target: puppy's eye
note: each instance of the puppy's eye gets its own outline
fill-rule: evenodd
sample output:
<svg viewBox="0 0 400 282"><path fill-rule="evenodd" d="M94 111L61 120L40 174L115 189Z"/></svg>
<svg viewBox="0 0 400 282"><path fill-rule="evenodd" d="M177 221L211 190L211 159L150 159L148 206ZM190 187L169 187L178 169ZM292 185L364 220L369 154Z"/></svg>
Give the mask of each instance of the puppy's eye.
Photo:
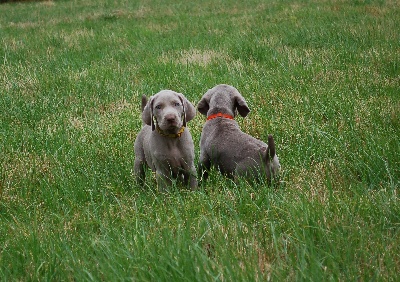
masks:
<svg viewBox="0 0 400 282"><path fill-rule="evenodd" d="M157 109L161 109L161 105L158 105L154 107Z"/></svg>
<svg viewBox="0 0 400 282"><path fill-rule="evenodd" d="M180 103L177 102L176 101L174 105L177 107L180 106Z"/></svg>

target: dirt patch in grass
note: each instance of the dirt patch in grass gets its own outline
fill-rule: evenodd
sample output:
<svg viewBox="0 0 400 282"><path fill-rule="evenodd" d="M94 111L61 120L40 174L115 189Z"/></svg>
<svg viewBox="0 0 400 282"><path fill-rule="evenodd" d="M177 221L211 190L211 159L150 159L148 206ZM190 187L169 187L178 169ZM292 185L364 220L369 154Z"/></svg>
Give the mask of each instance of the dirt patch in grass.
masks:
<svg viewBox="0 0 400 282"><path fill-rule="evenodd" d="M82 29L78 29L70 33L65 33L67 32L62 33L60 36L64 41L70 48L75 47L80 47L80 41L83 39L89 38L93 39L94 37L94 31L90 29L84 28Z"/></svg>
<svg viewBox="0 0 400 282"><path fill-rule="evenodd" d="M191 50L186 50L179 52L171 54L172 53L167 53L161 56L159 59L160 62L165 63L171 62L176 64L191 65L198 65L203 67L207 66L214 61L223 60L227 60L227 55L223 53L212 50L208 50L190 49Z"/></svg>

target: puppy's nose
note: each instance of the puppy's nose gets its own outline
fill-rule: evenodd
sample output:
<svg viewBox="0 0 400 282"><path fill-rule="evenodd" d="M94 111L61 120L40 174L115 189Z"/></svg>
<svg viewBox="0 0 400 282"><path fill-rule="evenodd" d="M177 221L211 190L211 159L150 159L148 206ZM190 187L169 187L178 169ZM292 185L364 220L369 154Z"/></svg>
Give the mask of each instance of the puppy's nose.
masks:
<svg viewBox="0 0 400 282"><path fill-rule="evenodd" d="M169 122L175 122L176 120L176 118L174 114L167 114L165 117L165 119Z"/></svg>

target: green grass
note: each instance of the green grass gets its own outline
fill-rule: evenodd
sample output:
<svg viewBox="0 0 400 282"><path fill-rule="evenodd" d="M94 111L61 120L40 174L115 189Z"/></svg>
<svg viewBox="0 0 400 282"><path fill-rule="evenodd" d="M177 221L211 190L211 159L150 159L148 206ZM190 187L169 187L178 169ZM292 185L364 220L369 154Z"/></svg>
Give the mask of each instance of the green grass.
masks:
<svg viewBox="0 0 400 282"><path fill-rule="evenodd" d="M231 281L293 280L320 281L398 281L400 277L400 205L399 201L400 157L400 4L396 1L262 1L258 0L244 1L100 1L13 2L0 5L0 279L6 281L46 280ZM184 93L195 105L207 90L220 83L230 84L239 89L252 110L248 118L237 118L242 130L266 141L269 132L274 135L283 170L280 186L254 185L241 180L236 184L213 171L209 181L194 192L171 188L170 193L160 194L150 172L145 187L136 187L132 173L134 157L133 144L142 123L140 119L140 98L142 94L152 95L162 89L171 89ZM200 132L205 119L199 114L188 125L192 133L198 158Z"/></svg>

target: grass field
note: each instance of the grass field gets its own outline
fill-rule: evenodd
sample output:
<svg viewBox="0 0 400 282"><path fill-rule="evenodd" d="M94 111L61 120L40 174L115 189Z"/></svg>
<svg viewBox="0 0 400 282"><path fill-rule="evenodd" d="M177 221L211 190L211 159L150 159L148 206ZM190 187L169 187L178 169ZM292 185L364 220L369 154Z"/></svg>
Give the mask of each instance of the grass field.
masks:
<svg viewBox="0 0 400 282"><path fill-rule="evenodd" d="M400 2L391 0L323 1L314 0L184 1L171 0L163 1L86 0L3 3L0 7L0 278L4 281L114 281L125 280L148 281L328 281L400 281L400 205L399 201L400 155ZM159 193L150 171L144 188L137 186L132 175L134 157L133 144L142 123L140 119L140 97L157 93L160 89L172 89L184 94L195 105L207 90L220 83L232 84L246 99L251 110L249 117L236 119L244 131L266 141L269 133L273 133L282 167L280 184L270 188L266 184L254 185L241 180L235 183L212 171L209 181L193 193L173 186L168 194ZM200 132L205 119L199 114L189 123L198 159Z"/></svg>

